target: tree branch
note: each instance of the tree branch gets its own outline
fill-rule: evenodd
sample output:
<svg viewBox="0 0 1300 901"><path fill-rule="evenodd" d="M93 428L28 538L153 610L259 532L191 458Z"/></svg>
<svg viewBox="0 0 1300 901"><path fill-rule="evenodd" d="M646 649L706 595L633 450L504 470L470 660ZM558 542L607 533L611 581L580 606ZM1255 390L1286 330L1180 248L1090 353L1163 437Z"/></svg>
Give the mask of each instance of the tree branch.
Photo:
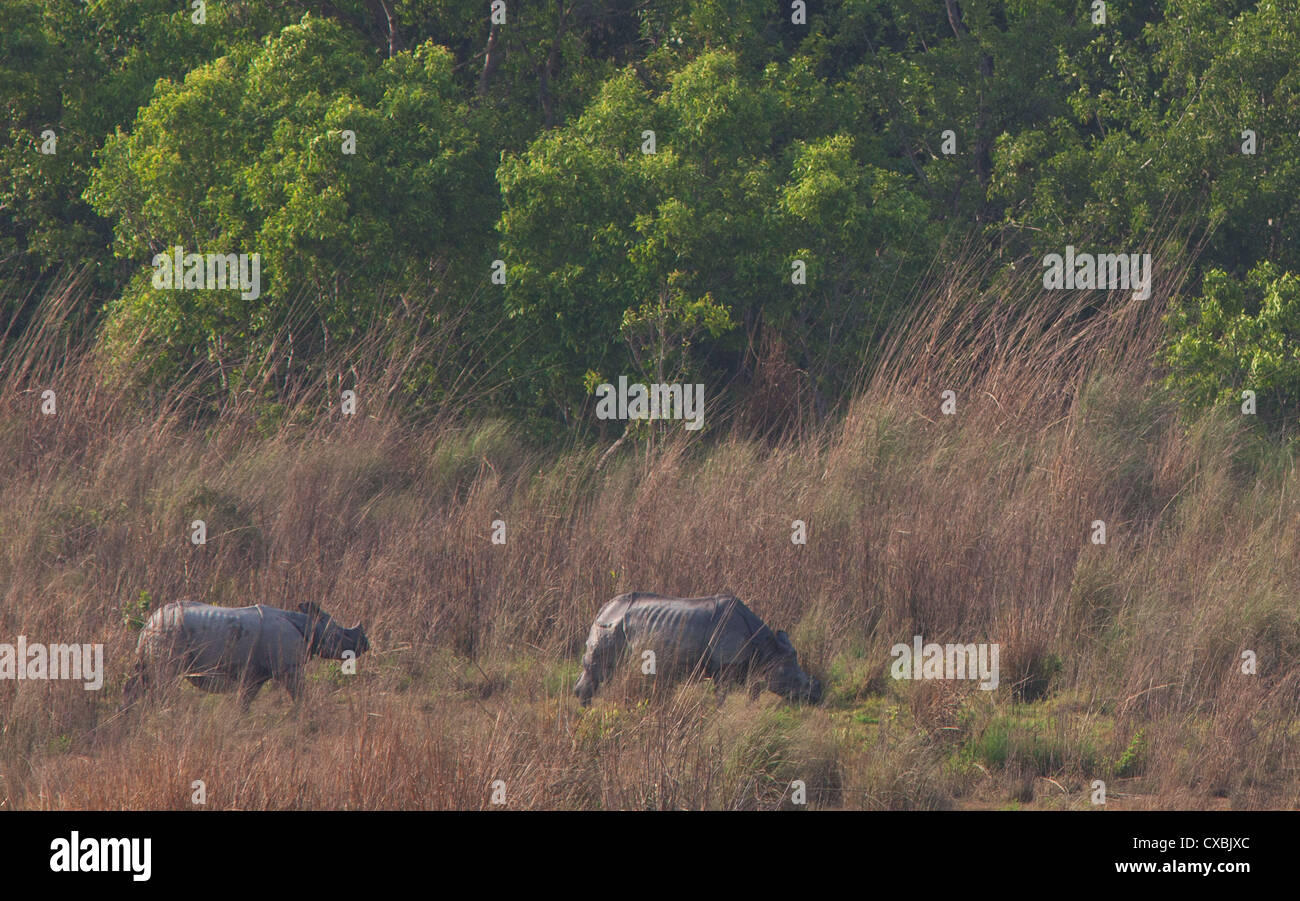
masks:
<svg viewBox="0 0 1300 901"><path fill-rule="evenodd" d="M484 52L484 66L479 79L477 89L477 96L482 97L486 95L490 80L500 61L500 53L498 53L498 25L493 24L490 29L487 46Z"/></svg>

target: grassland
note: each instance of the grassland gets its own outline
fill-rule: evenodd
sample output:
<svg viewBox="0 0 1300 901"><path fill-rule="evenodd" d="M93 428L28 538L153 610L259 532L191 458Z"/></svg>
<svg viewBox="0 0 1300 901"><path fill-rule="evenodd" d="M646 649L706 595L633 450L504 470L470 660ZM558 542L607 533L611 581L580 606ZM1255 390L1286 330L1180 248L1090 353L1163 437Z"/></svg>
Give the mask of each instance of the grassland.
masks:
<svg viewBox="0 0 1300 901"><path fill-rule="evenodd" d="M511 808L771 808L791 806L790 782L804 780L810 808L1092 807L1093 780L1106 781L1108 808L1295 807L1300 804L1300 507L1293 446L1258 434L1232 409L1186 421L1160 388L1154 353L1172 280L1147 303L1120 298L1100 312L1036 294L1032 277L977 298L935 289L871 367L849 408L773 442L719 416L699 437L676 430L603 459L604 445L536 448L507 423L447 412L413 421L399 412L405 357L380 344L351 367L359 414L340 415L337 380L277 385L272 363L262 384L212 409L191 404L200 380L151 391L107 371L92 352L64 340L68 296L49 297L41 318L0 364L0 640L103 642L108 675L102 692L64 683L0 682L0 808L190 808L196 780L203 780L210 808L487 808L497 779ZM572 694L583 638L597 608L615 594L632 589L687 595L732 592L793 639L806 667L827 684L823 704L801 707L699 683L649 696L640 677L624 677L583 711ZM141 615L180 597L227 605L319 603L343 622L365 621L373 646L354 677L317 660L307 698L295 708L280 688L266 689L245 716L234 699L180 686L125 716L117 711ZM928 641L999 642L1002 685L989 693L972 683L894 681L888 649L918 633ZM192 519L208 522L206 546L188 542ZM56 390L58 414L40 415L40 393ZM941 391L956 391L957 415L940 413ZM808 523L808 544L790 542L794 519ZM1257 654L1258 673L1240 672L1245 650ZM1091 543L1093 521L1106 522L1106 544ZM489 540L496 519L506 522L506 544Z"/></svg>

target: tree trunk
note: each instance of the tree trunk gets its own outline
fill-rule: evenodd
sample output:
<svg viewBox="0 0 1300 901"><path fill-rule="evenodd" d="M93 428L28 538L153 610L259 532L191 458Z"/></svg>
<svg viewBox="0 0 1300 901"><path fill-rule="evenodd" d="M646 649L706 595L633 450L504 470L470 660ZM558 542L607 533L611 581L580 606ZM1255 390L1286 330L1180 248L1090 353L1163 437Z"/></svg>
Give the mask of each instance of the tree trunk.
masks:
<svg viewBox="0 0 1300 901"><path fill-rule="evenodd" d="M539 98L543 113L543 127L547 130L555 126L555 102L550 87L556 68L558 67L562 40L567 28L567 23L571 8L566 9L562 1L559 5L557 28L547 56L539 70Z"/></svg>
<svg viewBox="0 0 1300 901"><path fill-rule="evenodd" d="M976 214L977 222L987 222L987 197L991 176L991 148L990 119L988 105L988 93L993 72L993 59L991 55L981 50L979 56L980 87L977 97L977 109L974 144L974 168L980 191L979 205ZM956 0L945 0L948 19L955 36L960 40L973 38L968 28L965 24Z"/></svg>
<svg viewBox="0 0 1300 901"><path fill-rule="evenodd" d="M484 66L477 87L477 96L482 97L486 95L490 80L499 63L498 40L498 26L494 23L490 29L487 45L484 55Z"/></svg>

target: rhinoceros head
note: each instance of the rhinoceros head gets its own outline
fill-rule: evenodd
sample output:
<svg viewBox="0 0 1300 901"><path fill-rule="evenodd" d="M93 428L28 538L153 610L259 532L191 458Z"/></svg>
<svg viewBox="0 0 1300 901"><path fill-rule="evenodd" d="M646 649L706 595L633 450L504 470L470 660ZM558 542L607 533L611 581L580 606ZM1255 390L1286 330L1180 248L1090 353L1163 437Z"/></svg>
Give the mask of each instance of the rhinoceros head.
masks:
<svg viewBox="0 0 1300 901"><path fill-rule="evenodd" d="M592 698L596 691L596 686L585 668L575 685L574 692L579 699L582 706L588 706L591 702Z"/></svg>
<svg viewBox="0 0 1300 901"><path fill-rule="evenodd" d="M776 649L774 657L768 668L768 687L774 692L788 698L809 701L817 704L822 698L822 687L819 681L806 673L799 667L797 652L785 631L777 631L776 636Z"/></svg>
<svg viewBox="0 0 1300 901"><path fill-rule="evenodd" d="M308 653L327 659L343 659L345 653L349 651L358 656L369 650L369 643L363 627L360 623L351 628L342 627L326 613L314 602L306 602L299 605L298 610L307 616L307 632L309 644Z"/></svg>

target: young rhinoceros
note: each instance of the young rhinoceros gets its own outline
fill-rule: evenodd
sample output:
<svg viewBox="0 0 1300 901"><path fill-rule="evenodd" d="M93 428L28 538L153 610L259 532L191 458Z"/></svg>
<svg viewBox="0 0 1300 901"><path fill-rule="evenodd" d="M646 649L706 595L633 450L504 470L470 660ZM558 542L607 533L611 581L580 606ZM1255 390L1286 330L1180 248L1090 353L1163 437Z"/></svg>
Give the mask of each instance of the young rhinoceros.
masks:
<svg viewBox="0 0 1300 901"><path fill-rule="evenodd" d="M296 701L302 689L302 668L310 656L343 660L347 651L359 656L369 649L368 640L360 623L350 629L341 627L314 602L300 604L296 612L262 605L228 608L183 601L166 605L152 613L138 641L135 673L128 680L124 692L124 706L130 706L143 695L156 674L172 680L182 676L204 691L223 692L239 689L241 704L246 711L263 684L272 679L279 681Z"/></svg>
<svg viewBox="0 0 1300 901"><path fill-rule="evenodd" d="M582 662L583 670L574 691L585 707L620 662L631 655L638 663L646 649L654 652L657 675L703 675L718 681L742 682L753 676L763 680L771 691L791 699L821 701L822 685L799 668L796 650L783 630L773 633L762 620L734 596L725 595L697 598L679 598L636 592L618 596L603 607L593 623Z"/></svg>

